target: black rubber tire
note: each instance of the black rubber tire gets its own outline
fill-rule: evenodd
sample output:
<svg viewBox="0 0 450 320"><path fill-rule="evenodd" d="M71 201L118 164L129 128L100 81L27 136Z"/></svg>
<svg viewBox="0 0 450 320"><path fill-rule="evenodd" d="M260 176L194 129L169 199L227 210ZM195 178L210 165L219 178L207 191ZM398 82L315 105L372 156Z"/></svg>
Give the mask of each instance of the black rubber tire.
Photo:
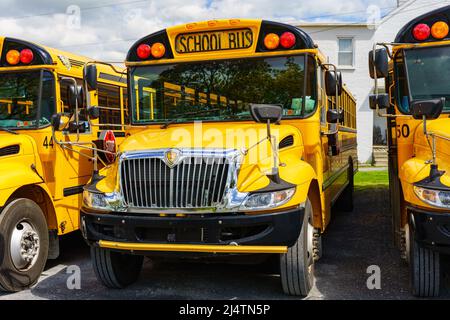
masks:
<svg viewBox="0 0 450 320"><path fill-rule="evenodd" d="M338 201L338 209L339 209L345 212L352 212L354 209L354 171L353 164L350 160L348 171L348 179L349 183L348 184L340 196L339 200Z"/></svg>
<svg viewBox="0 0 450 320"><path fill-rule="evenodd" d="M47 260L49 243L47 221L40 207L32 200L20 198L12 201L4 208L0 214L0 290L10 292L17 292L31 287L37 282L45 266ZM12 234L15 227L21 222L27 222L33 226L39 237L39 252L34 265L24 270L17 269L12 260L11 255L10 243Z"/></svg>
<svg viewBox="0 0 450 320"><path fill-rule="evenodd" d="M96 247L91 247L91 258L94 270L98 279L100 280L102 284L109 288L114 288L118 289L123 288L135 282L138 278L142 269L143 261L144 257L142 256L116 252L107 249Z"/></svg>
<svg viewBox="0 0 450 320"><path fill-rule="evenodd" d="M442 271L441 267L440 254L420 245L415 238L414 233L410 227L410 275L411 289L414 296L421 297L438 297L440 293L442 281Z"/></svg>
<svg viewBox="0 0 450 320"><path fill-rule="evenodd" d="M301 233L295 245L289 248L287 253L280 255L280 271L282 286L284 293L294 296L307 296L312 288L314 281L314 260L311 253L308 253L307 244L308 230L308 222L311 222L313 215L311 201L308 198L305 208L305 213Z"/></svg>

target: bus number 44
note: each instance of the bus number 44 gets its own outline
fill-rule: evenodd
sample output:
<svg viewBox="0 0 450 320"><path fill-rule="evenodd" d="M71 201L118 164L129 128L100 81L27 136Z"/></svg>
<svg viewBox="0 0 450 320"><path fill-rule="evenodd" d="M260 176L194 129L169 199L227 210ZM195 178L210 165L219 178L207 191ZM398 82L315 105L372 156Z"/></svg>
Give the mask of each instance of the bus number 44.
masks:
<svg viewBox="0 0 450 320"><path fill-rule="evenodd" d="M43 145L47 150L50 146L52 149L54 145L53 141L53 139L51 136L50 138L46 137L45 138L43 144Z"/></svg>

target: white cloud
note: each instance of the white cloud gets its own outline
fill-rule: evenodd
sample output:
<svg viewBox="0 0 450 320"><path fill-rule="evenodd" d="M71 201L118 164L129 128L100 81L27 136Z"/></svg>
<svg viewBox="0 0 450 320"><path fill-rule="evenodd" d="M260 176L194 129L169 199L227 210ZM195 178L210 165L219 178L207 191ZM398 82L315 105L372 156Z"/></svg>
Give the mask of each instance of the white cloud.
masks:
<svg viewBox="0 0 450 320"><path fill-rule="evenodd" d="M2 0L0 6L0 35L19 38L104 60L123 61L128 49L134 41L146 35L168 26L195 21L223 18L262 18L285 22L305 20L365 20L365 9L372 3L386 9L395 6L397 0L353 0L349 1L335 0L294 1L258 0L166 0L162 1L154 0L106 0L95 2L88 0L42 0L38 1L28 0ZM81 9L80 28L76 30L76 14L66 14L67 8L72 5L76 5Z"/></svg>

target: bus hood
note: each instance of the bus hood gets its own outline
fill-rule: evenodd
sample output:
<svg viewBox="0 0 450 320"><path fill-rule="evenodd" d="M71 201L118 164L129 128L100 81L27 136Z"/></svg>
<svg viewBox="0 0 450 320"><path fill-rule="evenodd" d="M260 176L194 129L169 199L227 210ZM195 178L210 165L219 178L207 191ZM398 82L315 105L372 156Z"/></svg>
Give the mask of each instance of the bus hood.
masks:
<svg viewBox="0 0 450 320"><path fill-rule="evenodd" d="M29 155L34 154L35 150L33 139L29 136L24 134L20 134L16 135L10 133L4 132L0 132L0 156L10 156L20 154L25 155Z"/></svg>
<svg viewBox="0 0 450 320"><path fill-rule="evenodd" d="M437 120L427 121L427 130L429 133L433 133L446 139L444 139L437 137L436 140L436 144L437 154L438 158L445 158L449 163L450 159L450 140L445 140L450 138L450 118L442 118ZM414 147L416 156L421 156L428 157L430 160L432 156L430 148L426 137L423 132L423 123L417 127L415 132L414 141Z"/></svg>
<svg viewBox="0 0 450 320"><path fill-rule="evenodd" d="M250 122L241 124L231 123L213 123L173 125L166 129L160 129L159 126L141 131L132 132L130 136L122 142L119 148L119 153L142 152L156 150L176 149L185 150L195 149L214 150L249 150L245 157L242 153L238 185L239 190L243 192L250 192L265 187L269 182L267 175L273 168L273 155L270 148L270 144L264 139L267 135L267 125ZM296 127L289 125L272 125L271 134L276 137L277 144L279 144L279 159L281 164L280 169L280 176L287 181L309 180L312 173L309 165L302 161L304 152L303 141L300 131ZM107 178L98 185L108 184ZM304 173L303 167L308 167L308 174ZM260 141L258 147L251 148ZM298 175L305 175L299 178ZM115 182L111 181L111 186Z"/></svg>
<svg viewBox="0 0 450 320"><path fill-rule="evenodd" d="M161 129L157 126L141 131L131 132L131 136L122 142L119 148L119 152L142 151L148 150L178 148L179 149L232 149L241 150L249 148L267 136L267 128L265 124L246 123L240 124L226 123L195 123L187 125L172 125L165 129ZM292 142L291 146L296 146L303 145L302 138L299 130L291 125L272 125L271 130L271 134L276 137L276 141L279 143L288 137ZM285 145L284 141L281 145Z"/></svg>

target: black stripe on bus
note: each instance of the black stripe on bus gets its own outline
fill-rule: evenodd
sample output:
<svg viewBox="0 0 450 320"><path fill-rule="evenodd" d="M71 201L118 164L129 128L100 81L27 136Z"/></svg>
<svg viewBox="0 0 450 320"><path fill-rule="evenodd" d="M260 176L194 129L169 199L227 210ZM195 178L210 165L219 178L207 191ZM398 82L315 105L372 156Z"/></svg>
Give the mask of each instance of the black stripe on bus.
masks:
<svg viewBox="0 0 450 320"><path fill-rule="evenodd" d="M80 185L80 186L69 187L64 189L63 192L64 197L66 197L74 195L83 193L84 187L84 185Z"/></svg>
<svg viewBox="0 0 450 320"><path fill-rule="evenodd" d="M109 74L103 73L102 72L99 74L99 78L102 79L111 81L118 82L126 84L127 82L127 78L125 74L122 76L117 76Z"/></svg>
<svg viewBox="0 0 450 320"><path fill-rule="evenodd" d="M115 137L121 137L119 138L126 137L126 135L124 131L113 131ZM99 137L101 133L102 132L98 132L97 135L97 137ZM106 127L109 125L105 124L103 125L101 125Z"/></svg>

